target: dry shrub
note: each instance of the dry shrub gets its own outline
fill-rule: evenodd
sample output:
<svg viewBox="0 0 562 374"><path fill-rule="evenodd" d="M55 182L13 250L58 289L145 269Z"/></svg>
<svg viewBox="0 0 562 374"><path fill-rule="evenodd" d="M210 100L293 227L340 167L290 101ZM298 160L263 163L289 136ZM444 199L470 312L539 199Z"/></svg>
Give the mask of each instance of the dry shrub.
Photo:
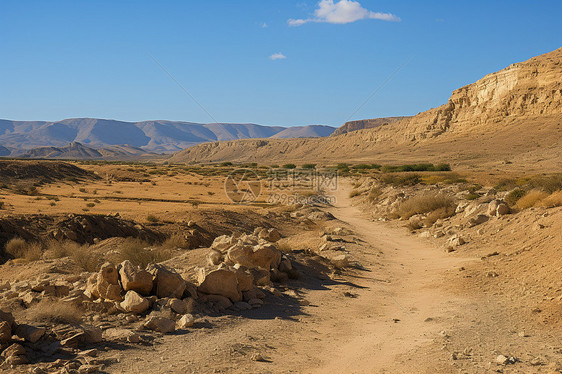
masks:
<svg viewBox="0 0 562 374"><path fill-rule="evenodd" d="M136 238L128 238L120 245L119 254L120 261L130 260L134 264L145 268L148 264L161 262L169 259L173 256L173 252L169 248L159 247L150 248L148 243Z"/></svg>
<svg viewBox="0 0 562 374"><path fill-rule="evenodd" d="M46 251L50 258L57 258L70 257L76 252L80 251L81 245L75 242L69 240L59 241L54 239L50 239L45 243Z"/></svg>
<svg viewBox="0 0 562 374"><path fill-rule="evenodd" d="M185 236L180 233L175 233L163 242L162 247L165 248L174 248L189 249L189 243L186 239Z"/></svg>
<svg viewBox="0 0 562 374"><path fill-rule="evenodd" d="M526 209L534 206L538 204L542 200L549 196L549 193L539 190L531 190L517 201L516 206L520 209Z"/></svg>
<svg viewBox="0 0 562 374"><path fill-rule="evenodd" d="M504 198L504 200L507 204L514 207L518 200L522 198L526 193L526 192L521 189L517 188L509 192L508 192Z"/></svg>
<svg viewBox="0 0 562 374"><path fill-rule="evenodd" d="M92 250L89 245L83 245L75 248L70 255L70 256L79 268L83 271L90 272L94 272L98 271L101 265L104 261L102 255Z"/></svg>
<svg viewBox="0 0 562 374"><path fill-rule="evenodd" d="M372 187L370 191L369 190L368 198L367 196L369 202L373 203L377 202L379 198L383 193L383 192L380 188L376 187Z"/></svg>
<svg viewBox="0 0 562 374"><path fill-rule="evenodd" d="M437 220L442 219L453 216L455 214L456 206L453 204L445 206L444 206L437 209L429 213L425 220L425 225L428 226L432 226Z"/></svg>
<svg viewBox="0 0 562 374"><path fill-rule="evenodd" d="M443 210L436 214L442 215L452 211L451 215L454 213L455 205L453 200L449 196L439 193L426 193L413 197L403 202L397 209L397 214L404 219L408 219L414 215L435 212L442 209Z"/></svg>
<svg viewBox="0 0 562 374"><path fill-rule="evenodd" d="M26 312L26 317L31 321L37 321L49 323L58 323L75 324L80 322L83 314L83 311L73 304L66 302L56 302L49 300L44 300L30 307Z"/></svg>
<svg viewBox="0 0 562 374"><path fill-rule="evenodd" d="M562 206L562 190L558 190L560 191L553 192L552 194L541 201L541 205L548 208Z"/></svg>
<svg viewBox="0 0 562 374"><path fill-rule="evenodd" d="M30 261L35 261L41 259L43 251L42 246L38 243L28 243L24 240L20 238L12 238L6 245L5 249L6 253L15 258L21 258Z"/></svg>

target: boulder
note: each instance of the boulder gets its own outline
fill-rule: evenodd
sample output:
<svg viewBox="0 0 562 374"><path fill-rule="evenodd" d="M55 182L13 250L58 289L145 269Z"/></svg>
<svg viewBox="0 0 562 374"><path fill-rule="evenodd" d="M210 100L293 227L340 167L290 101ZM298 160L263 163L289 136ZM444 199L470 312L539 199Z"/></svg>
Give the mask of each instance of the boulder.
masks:
<svg viewBox="0 0 562 374"><path fill-rule="evenodd" d="M153 278L152 274L145 270L144 270L137 266L133 265L129 260L121 262L119 272L122 286L124 291L134 291L141 295L146 296L150 295L153 287Z"/></svg>
<svg viewBox="0 0 562 374"><path fill-rule="evenodd" d="M219 252L224 252L233 244L232 241L231 237L226 235L222 235L214 239L213 244L212 242L211 248Z"/></svg>
<svg viewBox="0 0 562 374"><path fill-rule="evenodd" d="M173 298L168 301L167 305L169 306L172 311L178 314L183 314L187 313L188 307L188 303L185 301L180 299L174 298Z"/></svg>
<svg viewBox="0 0 562 374"><path fill-rule="evenodd" d="M252 274L248 271L247 270L242 268L239 268L234 270L235 273L237 277L239 291L248 291L254 288L254 278Z"/></svg>
<svg viewBox="0 0 562 374"><path fill-rule="evenodd" d="M160 332L165 334L175 331L175 327L176 323L171 319L163 317L157 316L149 316L144 324L144 327L151 330Z"/></svg>
<svg viewBox="0 0 562 374"><path fill-rule="evenodd" d="M149 301L138 293L131 290L126 293L124 300L120 304L121 308L127 312L136 314L140 314L146 312L150 306Z"/></svg>
<svg viewBox="0 0 562 374"><path fill-rule="evenodd" d="M510 213L511 211L511 210L508 204L502 201L502 202L499 203L496 209L496 215L499 216L505 215Z"/></svg>
<svg viewBox="0 0 562 374"><path fill-rule="evenodd" d="M452 236L447 240L447 245L450 247L454 247L464 245L466 242L463 238L456 234Z"/></svg>
<svg viewBox="0 0 562 374"><path fill-rule="evenodd" d="M212 265L218 265L224 261L224 258L222 253L217 250L213 249L211 249L211 250L207 256L209 264Z"/></svg>
<svg viewBox="0 0 562 374"><path fill-rule="evenodd" d="M208 272L207 273L203 268L199 274L199 291L208 294L220 295L229 298L231 301L236 302L242 300L242 296L238 282L238 277L236 273L225 269L220 269Z"/></svg>
<svg viewBox="0 0 562 374"><path fill-rule="evenodd" d="M118 281L118 273L116 267L110 263L105 263L97 274L94 274L88 278L86 288L84 294L88 297L92 299L100 298L105 300L120 301L123 299L121 293L121 288Z"/></svg>
<svg viewBox="0 0 562 374"><path fill-rule="evenodd" d="M185 314L179 319L176 325L178 329L184 329L190 327L192 327L194 325L195 319L193 315L189 314Z"/></svg>
<svg viewBox="0 0 562 374"><path fill-rule="evenodd" d="M186 288L186 281L178 273L158 264L151 264L147 269L154 277L156 296L160 298L170 297L181 298Z"/></svg>
<svg viewBox="0 0 562 374"><path fill-rule="evenodd" d="M35 343L45 334L46 330L44 327L36 327L31 325L23 324L19 324L15 331L15 334L26 341L31 343Z"/></svg>
<svg viewBox="0 0 562 374"><path fill-rule="evenodd" d="M266 240L269 242L276 242L281 239L281 235L278 230L274 228L269 228L271 229L264 229L259 232L258 237L262 239Z"/></svg>
<svg viewBox="0 0 562 374"><path fill-rule="evenodd" d="M230 300L230 299L224 296L220 295L216 295L210 294L212 295L206 295L202 298L201 302L209 302L215 305L218 309L222 310L230 308L233 304Z"/></svg>
<svg viewBox="0 0 562 374"><path fill-rule="evenodd" d="M474 217L470 218L468 222L469 227L473 227L477 225L481 224L489 220L489 216L483 214L479 214Z"/></svg>

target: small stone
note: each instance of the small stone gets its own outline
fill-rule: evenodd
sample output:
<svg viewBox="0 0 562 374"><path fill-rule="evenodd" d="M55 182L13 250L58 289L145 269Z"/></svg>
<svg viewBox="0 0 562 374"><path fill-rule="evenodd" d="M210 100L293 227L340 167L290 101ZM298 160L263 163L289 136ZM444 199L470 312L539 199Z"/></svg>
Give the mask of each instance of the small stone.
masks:
<svg viewBox="0 0 562 374"><path fill-rule="evenodd" d="M179 319L176 325L178 329L184 329L189 327L193 327L195 320L194 316L190 314L185 314Z"/></svg>
<svg viewBox="0 0 562 374"><path fill-rule="evenodd" d="M241 301L239 302L234 303L234 306L240 310L248 310L252 309L252 307L249 303Z"/></svg>
<svg viewBox="0 0 562 374"><path fill-rule="evenodd" d="M157 331L165 334L173 332L175 329L175 321L164 317L150 316L144 324L144 327L154 331Z"/></svg>
<svg viewBox="0 0 562 374"><path fill-rule="evenodd" d="M262 362L266 362L266 360L260 353L256 353L251 356L251 360L254 361Z"/></svg>

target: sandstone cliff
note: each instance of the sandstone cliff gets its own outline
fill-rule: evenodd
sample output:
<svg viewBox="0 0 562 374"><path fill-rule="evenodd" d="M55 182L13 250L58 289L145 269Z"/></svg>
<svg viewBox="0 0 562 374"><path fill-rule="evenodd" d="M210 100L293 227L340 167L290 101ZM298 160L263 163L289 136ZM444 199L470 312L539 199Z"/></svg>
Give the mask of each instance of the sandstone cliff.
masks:
<svg viewBox="0 0 562 374"><path fill-rule="evenodd" d="M171 162L251 161L266 163L277 163L285 161L317 162L324 161L379 161L398 162L412 160L424 161L451 160L468 165L477 161L498 162L517 157L521 160L528 156L531 163L547 161L555 168L560 169L560 150L562 143L562 48L554 51L508 67L500 71L488 75L474 83L455 90L446 104L411 117L401 119L391 125L355 131L320 139L254 140L209 143L190 148L178 153L171 158Z"/></svg>

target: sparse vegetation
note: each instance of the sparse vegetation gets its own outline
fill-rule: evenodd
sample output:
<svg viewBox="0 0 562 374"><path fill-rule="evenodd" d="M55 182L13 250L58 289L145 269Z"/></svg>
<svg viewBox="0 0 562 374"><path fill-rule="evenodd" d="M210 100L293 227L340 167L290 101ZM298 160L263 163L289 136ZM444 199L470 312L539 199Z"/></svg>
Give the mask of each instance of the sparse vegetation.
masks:
<svg viewBox="0 0 562 374"><path fill-rule="evenodd" d="M435 219L444 218L453 215L456 207L453 200L449 196L439 193L427 193L412 197L402 203L397 210L397 214L404 219L408 219L417 214L424 214L431 213L431 219Z"/></svg>
<svg viewBox="0 0 562 374"><path fill-rule="evenodd" d="M451 171L451 168L449 164L440 164L436 165L428 163L429 164L408 164L397 166L388 166L390 165L382 166L381 170L385 173L394 172L420 172L424 171L428 172Z"/></svg>
<svg viewBox="0 0 562 374"><path fill-rule="evenodd" d="M381 177L381 183L388 184L396 186L410 186L415 185L421 183L421 179L420 175L416 174L408 174L400 175L386 174Z"/></svg>
<svg viewBox="0 0 562 374"><path fill-rule="evenodd" d="M520 199L525 195L525 191L521 189L517 188L518 189L514 189L505 195L504 200L507 204L511 206L515 206L515 205L519 199Z"/></svg>
<svg viewBox="0 0 562 374"><path fill-rule="evenodd" d="M158 263L169 259L172 257L172 253L170 249L162 247L152 247L147 243L141 240L133 238L128 238L120 245L119 252L119 261L130 260L133 264L144 267L151 263Z"/></svg>
<svg viewBox="0 0 562 374"><path fill-rule="evenodd" d="M516 206L520 209L526 209L535 206L542 200L549 196L548 193L541 190L534 189L527 193L517 201Z"/></svg>
<svg viewBox="0 0 562 374"><path fill-rule="evenodd" d="M542 206L549 208L555 207L562 206L562 190L561 190L553 192L550 196L549 196L544 199L541 203Z"/></svg>
<svg viewBox="0 0 562 374"><path fill-rule="evenodd" d="M316 164L309 163L301 165L302 169L314 169L316 168Z"/></svg>
<svg viewBox="0 0 562 374"><path fill-rule="evenodd" d="M147 221L152 223L156 223L160 221L160 220L157 216L150 214L146 217L146 219Z"/></svg>
<svg viewBox="0 0 562 374"><path fill-rule="evenodd" d="M380 188L375 186L376 187L372 187L367 197L369 202L372 203L376 203L381 195L383 194L383 192Z"/></svg>
<svg viewBox="0 0 562 374"><path fill-rule="evenodd" d="M48 300L43 300L37 304L31 306L26 312L26 317L31 320L50 323L76 324L80 322L83 314L82 310L72 303L56 302Z"/></svg>
<svg viewBox="0 0 562 374"><path fill-rule="evenodd" d="M290 164L285 164L284 163L283 168L288 169L295 169L296 167L296 165L294 164L288 163Z"/></svg>
<svg viewBox="0 0 562 374"><path fill-rule="evenodd" d="M6 253L10 255L11 257L16 258L24 259L30 261L35 261L41 259L43 253L42 248L40 244L35 242L29 243L24 240L20 238L13 238L6 244L5 249Z"/></svg>

